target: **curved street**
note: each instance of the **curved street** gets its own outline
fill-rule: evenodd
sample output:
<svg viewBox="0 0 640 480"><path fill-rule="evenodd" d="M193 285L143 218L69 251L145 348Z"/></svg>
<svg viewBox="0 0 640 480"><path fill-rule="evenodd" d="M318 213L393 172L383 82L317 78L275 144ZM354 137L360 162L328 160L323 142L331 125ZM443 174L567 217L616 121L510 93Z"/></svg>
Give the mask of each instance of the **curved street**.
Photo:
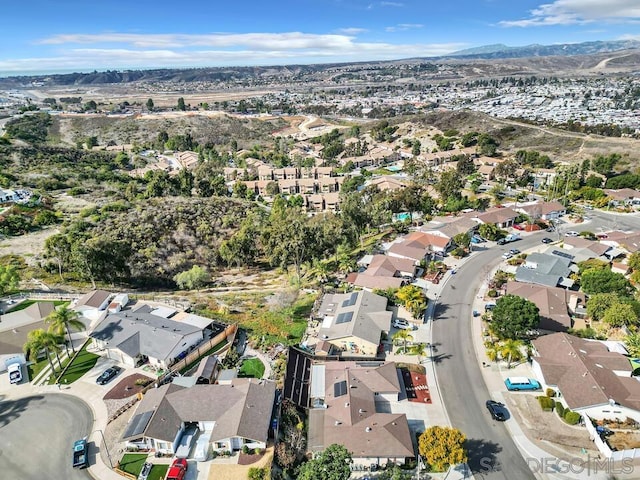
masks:
<svg viewBox="0 0 640 480"><path fill-rule="evenodd" d="M0 397L0 470L2 478L21 480L39 480L50 478L76 480L92 478L86 470L77 470L72 468L72 446L74 441L88 435L93 421L93 414L88 405L76 397L60 394L37 394L21 398L11 399ZM94 465L97 448L93 442L89 442L89 463Z"/></svg>
<svg viewBox="0 0 640 480"><path fill-rule="evenodd" d="M452 426L459 429L467 436L470 454L469 465L476 478L491 479L530 479L535 478L503 423L491 420L483 403L492 397L486 386L474 348L472 333L472 304L482 282L486 280L492 269L500 263L502 253L514 247L524 251L539 244L545 235L555 239L568 230L599 232L603 230L618 229L628 230L640 227L638 216L611 214L594 210L591 221L569 227L562 223L558 233L538 232L525 237L514 244L489 247L480 252L475 246L475 251L457 270L457 274L449 277L438 298L433 321L433 356L439 386Z"/></svg>

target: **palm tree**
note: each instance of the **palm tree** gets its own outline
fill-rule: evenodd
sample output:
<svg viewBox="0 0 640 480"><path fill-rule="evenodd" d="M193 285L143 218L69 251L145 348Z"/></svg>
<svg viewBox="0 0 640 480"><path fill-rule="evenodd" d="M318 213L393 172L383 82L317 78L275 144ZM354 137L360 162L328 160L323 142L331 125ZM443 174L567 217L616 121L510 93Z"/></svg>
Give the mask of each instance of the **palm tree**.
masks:
<svg viewBox="0 0 640 480"><path fill-rule="evenodd" d="M400 340L403 342L403 353L406 353L407 349L407 342L413 340L413 336L410 334L408 330L401 329L393 335L393 341Z"/></svg>
<svg viewBox="0 0 640 480"><path fill-rule="evenodd" d="M428 355L428 344L424 343L418 343L420 344L413 345L410 349L411 353L417 355L419 359L419 363L421 361L421 357L427 357Z"/></svg>
<svg viewBox="0 0 640 480"><path fill-rule="evenodd" d="M500 358L500 344L493 342L485 342L486 354L486 355L490 361L497 362Z"/></svg>
<svg viewBox="0 0 640 480"><path fill-rule="evenodd" d="M75 351L70 334L72 329L77 331L84 330L86 327L84 323L78 319L78 313L67 306L62 306L57 308L45 318L45 322L49 323L49 332L62 336L67 335L68 342L71 346L74 353Z"/></svg>
<svg viewBox="0 0 640 480"><path fill-rule="evenodd" d="M427 304L426 298L422 290L414 285L408 285L399 289L396 294L397 299L401 301L407 310L412 314L414 318L419 318L426 308Z"/></svg>
<svg viewBox="0 0 640 480"><path fill-rule="evenodd" d="M44 349L52 371L55 373L55 367L52 361L51 352L55 352L58 359L58 363L61 368L61 364L58 355L60 351L59 341L63 338L47 332L43 329L36 329L28 333L27 341L23 346L23 350L29 359L36 360L39 354Z"/></svg>
<svg viewBox="0 0 640 480"><path fill-rule="evenodd" d="M512 361L520 361L523 357L523 351L522 353L523 342L519 340L514 340L510 339L505 341L500 347L500 353L502 358L507 360L507 368L510 369Z"/></svg>

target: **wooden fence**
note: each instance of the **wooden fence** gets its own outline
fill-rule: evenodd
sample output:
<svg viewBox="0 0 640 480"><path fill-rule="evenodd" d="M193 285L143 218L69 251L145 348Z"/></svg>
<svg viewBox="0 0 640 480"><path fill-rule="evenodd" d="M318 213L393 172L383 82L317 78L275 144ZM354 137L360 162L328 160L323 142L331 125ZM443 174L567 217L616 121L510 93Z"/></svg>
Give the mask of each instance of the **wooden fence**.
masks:
<svg viewBox="0 0 640 480"><path fill-rule="evenodd" d="M233 324L227 326L223 331L216 336L202 343L184 358L173 364L170 368L171 373L179 372L186 367L197 361L199 359L204 356L204 354L223 341L227 339L227 345L232 345L237 329L237 324Z"/></svg>

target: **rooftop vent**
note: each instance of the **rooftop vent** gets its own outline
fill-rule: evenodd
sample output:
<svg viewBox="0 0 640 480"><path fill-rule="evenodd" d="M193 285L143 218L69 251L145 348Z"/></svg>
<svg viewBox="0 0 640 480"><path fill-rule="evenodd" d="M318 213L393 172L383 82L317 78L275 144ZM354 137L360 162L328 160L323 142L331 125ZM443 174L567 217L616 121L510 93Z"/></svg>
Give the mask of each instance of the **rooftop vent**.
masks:
<svg viewBox="0 0 640 480"><path fill-rule="evenodd" d="M365 430L367 432L371 432L372 428L371 430L371 427L366 427Z"/></svg>
<svg viewBox="0 0 640 480"><path fill-rule="evenodd" d="M336 420L335 422L335 426L337 426L341 425L342 422Z"/></svg>

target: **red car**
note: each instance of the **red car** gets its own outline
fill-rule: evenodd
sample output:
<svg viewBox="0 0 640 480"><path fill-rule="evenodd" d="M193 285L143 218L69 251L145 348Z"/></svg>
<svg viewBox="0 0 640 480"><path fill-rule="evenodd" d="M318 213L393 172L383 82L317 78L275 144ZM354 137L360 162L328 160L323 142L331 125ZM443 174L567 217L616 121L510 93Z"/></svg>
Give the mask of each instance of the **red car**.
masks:
<svg viewBox="0 0 640 480"><path fill-rule="evenodd" d="M166 480L183 480L188 469L188 464L186 459L182 458L176 458L172 463L167 473Z"/></svg>
<svg viewBox="0 0 640 480"><path fill-rule="evenodd" d="M514 229L522 231L526 229L522 226L518 224L514 224L513 227Z"/></svg>

